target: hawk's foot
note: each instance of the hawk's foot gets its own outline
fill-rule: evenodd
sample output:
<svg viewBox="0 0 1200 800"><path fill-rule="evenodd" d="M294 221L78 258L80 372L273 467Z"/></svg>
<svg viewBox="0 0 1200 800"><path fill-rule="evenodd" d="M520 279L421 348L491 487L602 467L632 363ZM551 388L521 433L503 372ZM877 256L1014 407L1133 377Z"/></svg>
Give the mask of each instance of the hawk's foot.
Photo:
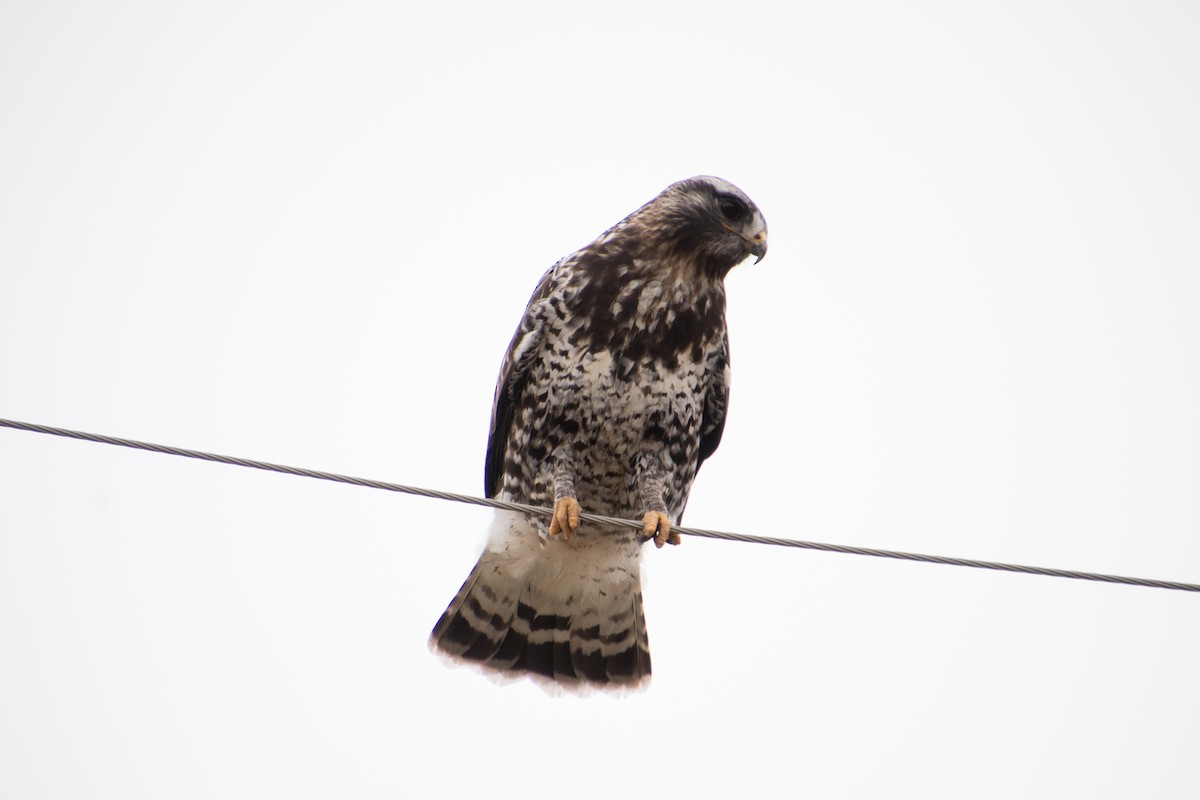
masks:
<svg viewBox="0 0 1200 800"><path fill-rule="evenodd" d="M580 514L582 510L580 505L574 497L565 497L557 501L549 528L549 536L553 537L562 532L564 540L569 540L571 536L578 528L580 524Z"/></svg>
<svg viewBox="0 0 1200 800"><path fill-rule="evenodd" d="M672 524L670 519L664 512L656 511L649 511L642 517L643 527L642 532L645 539L654 538L656 547L660 548L667 544L677 545L681 543L681 539L678 533L672 531Z"/></svg>

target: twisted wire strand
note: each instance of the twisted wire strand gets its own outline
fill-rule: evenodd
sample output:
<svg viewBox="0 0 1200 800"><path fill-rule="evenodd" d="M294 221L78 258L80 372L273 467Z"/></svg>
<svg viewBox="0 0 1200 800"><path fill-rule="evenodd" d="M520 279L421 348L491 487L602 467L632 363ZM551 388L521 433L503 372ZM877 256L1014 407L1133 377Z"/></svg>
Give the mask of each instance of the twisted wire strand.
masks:
<svg viewBox="0 0 1200 800"><path fill-rule="evenodd" d="M0 418L0 426L15 429L196 459L455 502L539 515L549 517L554 512L547 508L350 476L126 439L4 419ZM1192 592L1200 592L1200 584L1093 573L1089 572L887 550L718 531L680 526L671 529L681 534L704 538L938 564ZM581 520L642 531L642 522L625 519L582 513Z"/></svg>

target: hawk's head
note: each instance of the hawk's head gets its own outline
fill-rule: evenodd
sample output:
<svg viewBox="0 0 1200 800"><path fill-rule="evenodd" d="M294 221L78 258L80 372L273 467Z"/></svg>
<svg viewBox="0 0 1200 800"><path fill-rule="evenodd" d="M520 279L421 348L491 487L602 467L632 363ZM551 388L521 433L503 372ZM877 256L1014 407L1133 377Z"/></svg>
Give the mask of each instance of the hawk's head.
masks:
<svg viewBox="0 0 1200 800"><path fill-rule="evenodd" d="M673 184L629 218L630 222L643 227L648 236L670 261L681 259L713 277L722 278L735 266L752 254L760 261L767 251L767 226L760 210L739 188L722 179L709 176L697 176Z"/></svg>

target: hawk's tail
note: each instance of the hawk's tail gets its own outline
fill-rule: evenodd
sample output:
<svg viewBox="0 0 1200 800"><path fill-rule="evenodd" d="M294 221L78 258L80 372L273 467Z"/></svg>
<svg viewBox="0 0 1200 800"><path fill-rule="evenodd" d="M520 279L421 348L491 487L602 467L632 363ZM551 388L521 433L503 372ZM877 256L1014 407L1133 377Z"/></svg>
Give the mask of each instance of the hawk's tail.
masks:
<svg viewBox="0 0 1200 800"><path fill-rule="evenodd" d="M640 546L632 531L587 526L567 541L543 539L540 521L520 514L498 510L486 549L430 635L431 646L453 657L478 664L486 670L543 676L561 683L633 688L649 679L651 668L640 586Z"/></svg>

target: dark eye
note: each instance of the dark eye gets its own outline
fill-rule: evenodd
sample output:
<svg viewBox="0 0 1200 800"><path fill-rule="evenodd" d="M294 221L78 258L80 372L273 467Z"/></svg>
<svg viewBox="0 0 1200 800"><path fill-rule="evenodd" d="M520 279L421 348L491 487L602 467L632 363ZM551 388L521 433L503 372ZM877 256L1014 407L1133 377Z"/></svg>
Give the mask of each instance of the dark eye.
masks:
<svg viewBox="0 0 1200 800"><path fill-rule="evenodd" d="M745 205L736 198L726 196L719 198L719 208L723 216L730 221L737 221L742 218L747 214L747 209Z"/></svg>

